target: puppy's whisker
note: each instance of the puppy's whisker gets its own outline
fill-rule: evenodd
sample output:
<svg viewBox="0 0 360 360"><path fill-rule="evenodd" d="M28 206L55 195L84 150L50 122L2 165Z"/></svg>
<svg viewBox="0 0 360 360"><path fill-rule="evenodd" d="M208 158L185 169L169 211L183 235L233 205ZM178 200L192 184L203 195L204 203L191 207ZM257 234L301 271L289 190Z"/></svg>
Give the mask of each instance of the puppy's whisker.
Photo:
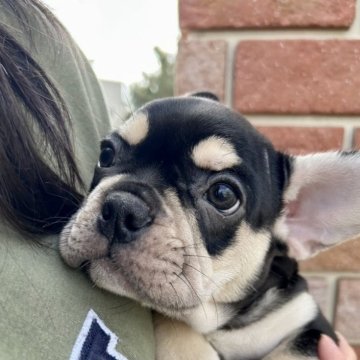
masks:
<svg viewBox="0 0 360 360"><path fill-rule="evenodd" d="M182 256L187 257L191 257L206 258L211 259L211 257L209 256L204 255L190 254L185 254Z"/></svg>
<svg viewBox="0 0 360 360"><path fill-rule="evenodd" d="M166 275L165 271L163 271L164 277L165 275L166 283L170 284L170 285L172 288L175 294L175 298L176 300L179 304L181 303L180 298L176 290L171 281L169 282L167 277L167 273Z"/></svg>
<svg viewBox="0 0 360 360"><path fill-rule="evenodd" d="M223 153L222 156L223 158L227 156L233 156L234 155L233 152L229 152L227 153Z"/></svg>
<svg viewBox="0 0 360 360"><path fill-rule="evenodd" d="M254 291L254 293L257 293L259 291L251 284L248 285L250 289Z"/></svg>
<svg viewBox="0 0 360 360"><path fill-rule="evenodd" d="M204 314L205 318L208 318L208 316L202 300L191 284L190 282L184 273L183 274L184 278L186 279L196 295L199 300L201 306Z"/></svg>
<svg viewBox="0 0 360 360"><path fill-rule="evenodd" d="M155 221L153 221L153 224L159 226L163 227L168 228L168 226L159 222Z"/></svg>
<svg viewBox="0 0 360 360"><path fill-rule="evenodd" d="M99 275L98 274L95 278L94 274L98 272L95 271L94 272L93 272L91 276L92 284L92 288L96 288L97 287L98 279L99 279ZM98 266L96 263L94 271L97 268L96 267L98 267Z"/></svg>
<svg viewBox="0 0 360 360"><path fill-rule="evenodd" d="M204 244L201 242L197 242L199 243L195 243L187 245L182 246L181 248L186 249L192 248L196 248Z"/></svg>
<svg viewBox="0 0 360 360"><path fill-rule="evenodd" d="M203 305L203 303L200 297L196 291L193 287L191 283L188 279L186 275L184 274L183 270L178 264L174 263L174 265L178 267L178 268L182 270L182 273L181 273L188 283L188 286L196 296L199 301L201 306L202 306L204 313L205 317L207 317L207 315L205 309ZM180 279L184 281L185 285L186 283L179 275L175 273ZM195 270L197 270L196 268Z"/></svg>
<svg viewBox="0 0 360 360"><path fill-rule="evenodd" d="M185 262L184 265L190 267L194 270L198 272L210 281L218 288L218 284L215 283L213 279L212 279L207 275L205 274L200 270L189 264Z"/></svg>
<svg viewBox="0 0 360 360"><path fill-rule="evenodd" d="M168 243L170 245L177 242L178 241L180 241L182 244L184 241L182 239L174 236L169 236L168 239L172 239L173 240ZM176 247L179 248L181 247Z"/></svg>
<svg viewBox="0 0 360 360"><path fill-rule="evenodd" d="M83 264L82 262L78 268L79 270L83 270L87 268L89 266L90 262L91 261L87 260L83 262Z"/></svg>
<svg viewBox="0 0 360 360"><path fill-rule="evenodd" d="M163 298L163 288L162 284L158 285L160 286L160 302ZM168 283L167 278L165 271L162 271L163 274L165 278L165 283Z"/></svg>
<svg viewBox="0 0 360 360"><path fill-rule="evenodd" d="M171 235L167 238L169 239L173 239L173 241L169 243L171 244L171 243L176 241L177 239L177 241L181 241L183 244L184 240L178 237Z"/></svg>
<svg viewBox="0 0 360 360"><path fill-rule="evenodd" d="M183 281L185 285L189 286L188 287L192 292L193 296L195 295L196 297L199 301L200 305L201 305L204 312L205 317L207 318L206 310L205 309L202 301L200 297L196 291L193 287L191 283L183 272L181 275L186 279L186 281L179 275L178 274L174 272L174 273L179 279Z"/></svg>
<svg viewBox="0 0 360 360"><path fill-rule="evenodd" d="M174 272L172 273L174 274L182 281L186 284L186 285L191 291L193 295L194 297L194 295L201 301L198 295L195 290L192 286L188 279L186 277L183 273L181 273L187 281L187 282L178 274ZM179 265L178 267L181 269L181 268Z"/></svg>
<svg viewBox="0 0 360 360"><path fill-rule="evenodd" d="M216 326L218 329L219 325L219 316L217 304L215 300L213 295L211 295L212 300L214 304L216 313L216 322L217 326Z"/></svg>
<svg viewBox="0 0 360 360"><path fill-rule="evenodd" d="M135 303L129 299L128 301L120 305L111 307L110 306L109 310L116 310L115 313L118 314L122 314L130 312L135 308ZM116 311L119 310L121 311Z"/></svg>
<svg viewBox="0 0 360 360"><path fill-rule="evenodd" d="M168 282L172 288L175 294L176 298L176 299L180 306L180 304L181 303L179 295L176 290L172 283L173 282Z"/></svg>
<svg viewBox="0 0 360 360"><path fill-rule="evenodd" d="M184 242L184 240L178 237L172 235L167 238L171 239L178 240L182 242L183 244ZM183 248L195 245L200 245L204 243L201 242L197 242L183 246Z"/></svg>

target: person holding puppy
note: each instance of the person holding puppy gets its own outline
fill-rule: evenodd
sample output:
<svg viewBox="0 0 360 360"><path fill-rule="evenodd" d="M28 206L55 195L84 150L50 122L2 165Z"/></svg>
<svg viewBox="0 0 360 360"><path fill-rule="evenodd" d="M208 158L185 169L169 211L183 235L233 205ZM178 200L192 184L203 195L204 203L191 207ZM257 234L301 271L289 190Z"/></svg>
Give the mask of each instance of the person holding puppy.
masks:
<svg viewBox="0 0 360 360"><path fill-rule="evenodd" d="M91 174L97 161L99 139L110 130L110 123L99 85L87 60L63 27L44 5L36 0L0 0L0 7L0 189L0 276L1 280L0 303L0 359L12 359L43 360L77 358L86 359L95 358L118 359L154 359L151 313L132 301L102 291L94 287L83 273L70 270L59 258L57 248L58 234L64 224L78 207L91 180Z"/></svg>
<svg viewBox="0 0 360 360"><path fill-rule="evenodd" d="M319 356L320 360L357 360L357 356L355 352L349 345L346 340L341 334L337 333L339 340L339 347L327 336L322 336L320 342L318 352L319 350Z"/></svg>
<svg viewBox="0 0 360 360"><path fill-rule="evenodd" d="M89 63L66 31L53 15L38 0L0 0L0 111L1 115L0 130L0 234L1 238L0 265L1 284L0 359L86 359L102 357L108 359L154 359L153 333L150 313L133 302L96 289L81 272L75 272L62 263L57 252L57 235L66 222L77 209L90 182L93 169L98 157L97 143L110 129L109 121L100 89ZM336 359L354 360L355 355L342 338L339 348L326 338L320 344L320 359L325 360L334 360L334 350L339 351Z"/></svg>

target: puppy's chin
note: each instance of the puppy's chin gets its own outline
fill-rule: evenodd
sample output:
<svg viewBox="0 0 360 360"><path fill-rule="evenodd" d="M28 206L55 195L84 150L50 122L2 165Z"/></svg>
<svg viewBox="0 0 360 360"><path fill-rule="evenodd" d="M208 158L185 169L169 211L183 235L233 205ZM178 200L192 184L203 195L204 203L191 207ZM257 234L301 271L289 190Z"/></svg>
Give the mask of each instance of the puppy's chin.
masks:
<svg viewBox="0 0 360 360"><path fill-rule="evenodd" d="M197 250L192 245L186 245L186 240L177 237L173 227L166 225L166 220L157 225L153 225L140 239L128 244L116 244L111 247L110 255L89 261L88 272L92 280L97 286L117 294L129 297L155 309L167 312L180 311L198 306L202 302L207 300L211 295L211 289L210 276L203 276L210 268L204 264L202 255L196 256Z"/></svg>
<svg viewBox="0 0 360 360"><path fill-rule="evenodd" d="M95 262L91 272L93 281L100 286L124 295L132 297L156 309L178 311L197 306L203 301L207 300L212 290L212 285L210 281L212 268L209 258L205 256L205 250L198 237L195 225L191 226L192 217L186 216L180 206L175 206L176 198L168 194L167 202L169 205L165 206L165 214L157 218L149 229L135 241L127 244L119 244L111 247L111 258L100 264L106 264L99 268L99 262ZM103 282L99 282L99 273L101 273Z"/></svg>
<svg viewBox="0 0 360 360"><path fill-rule="evenodd" d="M102 258L90 262L87 268L88 273L95 285L118 295L125 296L133 299L139 301L138 297L126 279L118 269L118 268L111 259L107 258Z"/></svg>
<svg viewBox="0 0 360 360"><path fill-rule="evenodd" d="M187 271L183 265L182 269L175 263L169 264L166 259L161 260L153 259L143 263L140 259L130 259L126 251L118 253L115 257L122 261L115 261L109 258L98 259L91 262L89 267L88 272L93 282L99 287L116 294L128 297L140 302L144 305L154 309L169 313L181 311L198 306L204 300L205 292L206 287L191 271Z"/></svg>

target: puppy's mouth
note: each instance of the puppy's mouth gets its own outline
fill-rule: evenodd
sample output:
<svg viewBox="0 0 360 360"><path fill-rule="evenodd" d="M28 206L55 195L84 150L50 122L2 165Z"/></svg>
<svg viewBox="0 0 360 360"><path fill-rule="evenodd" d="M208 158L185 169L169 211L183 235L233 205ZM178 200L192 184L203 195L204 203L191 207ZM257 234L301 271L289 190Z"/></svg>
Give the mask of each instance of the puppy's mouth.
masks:
<svg viewBox="0 0 360 360"><path fill-rule="evenodd" d="M60 251L65 261L72 267L80 267L86 270L95 284L114 293L130 297L156 309L183 310L197 306L211 295L211 264L201 240L197 226L193 216L183 209L177 195L169 190L160 196L154 189L149 190L145 184L138 186L137 193L118 185L126 183L122 175L102 181L89 196L85 204L73 217L63 231L60 238Z"/></svg>

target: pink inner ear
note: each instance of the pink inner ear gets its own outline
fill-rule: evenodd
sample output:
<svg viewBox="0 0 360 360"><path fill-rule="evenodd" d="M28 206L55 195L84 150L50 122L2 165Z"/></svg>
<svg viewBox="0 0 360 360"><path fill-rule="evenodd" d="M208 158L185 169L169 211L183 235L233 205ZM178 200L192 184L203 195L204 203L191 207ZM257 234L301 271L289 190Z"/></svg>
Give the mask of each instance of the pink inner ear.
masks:
<svg viewBox="0 0 360 360"><path fill-rule="evenodd" d="M296 201L290 201L286 206L287 213L287 217L290 219L296 217L297 211L298 213L299 203Z"/></svg>
<svg viewBox="0 0 360 360"><path fill-rule="evenodd" d="M290 253L298 259L304 259L309 257L321 250L320 239L326 238L327 225L320 215L325 215L326 206L323 205L323 200L318 198L317 194L312 192L307 189L302 189L298 195L297 200L291 201L285 206L285 222L288 232L288 237L287 241L290 248Z"/></svg>
<svg viewBox="0 0 360 360"><path fill-rule="evenodd" d="M292 255L299 259L307 258L314 255L318 252L345 240L353 238L360 233L360 155L354 156L340 156L337 152L304 157L300 157L297 163L287 191L288 199L285 209L285 218L283 222L287 236L287 241Z"/></svg>

